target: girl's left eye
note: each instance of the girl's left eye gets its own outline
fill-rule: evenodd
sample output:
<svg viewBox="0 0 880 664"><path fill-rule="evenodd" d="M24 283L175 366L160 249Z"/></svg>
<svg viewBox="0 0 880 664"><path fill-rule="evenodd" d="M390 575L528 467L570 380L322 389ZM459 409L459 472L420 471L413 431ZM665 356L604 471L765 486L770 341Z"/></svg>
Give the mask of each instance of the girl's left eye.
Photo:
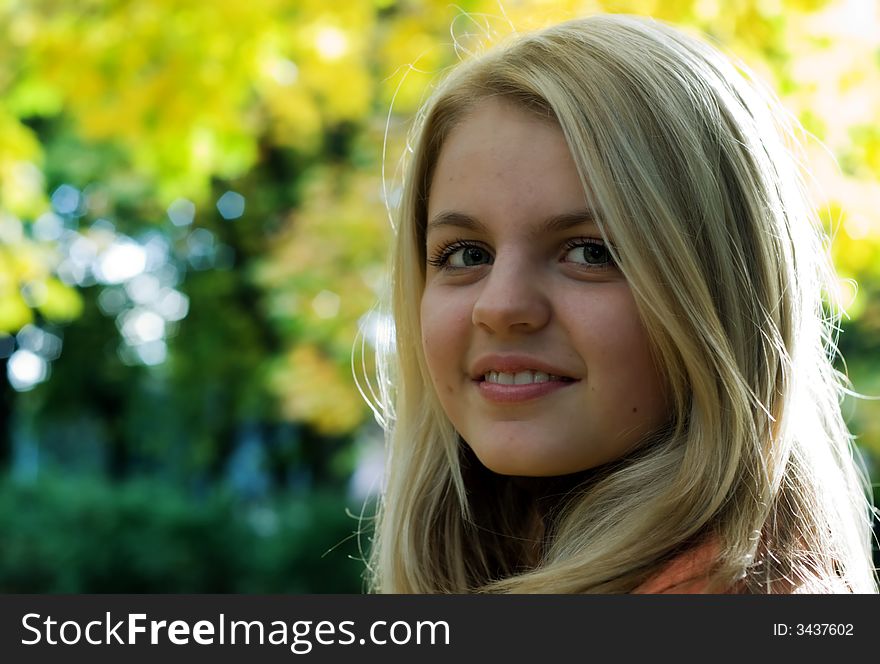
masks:
<svg viewBox="0 0 880 664"><path fill-rule="evenodd" d="M565 262L573 263L585 266L591 269L601 269L613 266L614 262L609 250L603 241L596 239L588 239L582 238L569 241L566 246Z"/></svg>

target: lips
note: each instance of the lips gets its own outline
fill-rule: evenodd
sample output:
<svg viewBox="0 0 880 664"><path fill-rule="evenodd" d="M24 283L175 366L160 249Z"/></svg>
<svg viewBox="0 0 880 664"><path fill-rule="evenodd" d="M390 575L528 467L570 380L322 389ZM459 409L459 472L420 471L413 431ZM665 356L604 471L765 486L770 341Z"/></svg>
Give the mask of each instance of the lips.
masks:
<svg viewBox="0 0 880 664"><path fill-rule="evenodd" d="M473 363L470 374L474 384L480 394L489 401L500 405L534 401L563 390L580 381L571 369L565 368L563 364L527 355L503 354L483 355Z"/></svg>
<svg viewBox="0 0 880 664"><path fill-rule="evenodd" d="M482 397L489 401L500 405L534 401L553 394L565 391L579 381L570 378L564 379L556 377L551 381L548 374L549 379L527 383L501 383L488 380L476 381L472 383Z"/></svg>

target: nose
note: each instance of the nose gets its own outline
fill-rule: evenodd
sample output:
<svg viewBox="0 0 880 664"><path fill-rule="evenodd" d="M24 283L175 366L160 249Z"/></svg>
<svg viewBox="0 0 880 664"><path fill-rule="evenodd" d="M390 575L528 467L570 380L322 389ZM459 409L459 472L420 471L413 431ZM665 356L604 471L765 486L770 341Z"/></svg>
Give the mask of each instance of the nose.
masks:
<svg viewBox="0 0 880 664"><path fill-rule="evenodd" d="M508 260L497 257L491 268L490 274L483 279L483 285L473 306L472 321L474 325L494 334L502 334L514 332L529 332L538 330L545 326L551 317L551 304L544 289L540 275L526 265L524 261Z"/></svg>

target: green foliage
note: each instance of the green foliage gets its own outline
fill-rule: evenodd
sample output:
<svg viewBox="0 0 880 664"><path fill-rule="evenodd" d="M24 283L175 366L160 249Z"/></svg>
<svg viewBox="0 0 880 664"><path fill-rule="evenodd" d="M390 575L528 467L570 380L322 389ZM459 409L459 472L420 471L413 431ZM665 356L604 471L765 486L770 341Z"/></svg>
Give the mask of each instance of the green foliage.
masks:
<svg viewBox="0 0 880 664"><path fill-rule="evenodd" d="M275 340L253 346L255 394L268 393L280 417L304 421L332 434L354 430L369 415L350 379L349 357L360 319L374 302L387 247L388 227L380 179L384 148L389 189L394 192L394 166L403 150L406 123L445 66L509 34L596 10L646 14L710 35L783 93L786 105L839 156L843 170L835 172L819 145L810 145L809 158L816 163L820 207L837 206L846 221L834 249L840 272L876 290L880 225L875 204L880 145L877 136L880 31L858 2L844 6L824 0L788 0L782 3L623 0L502 3L480 0L459 3L357 0L332 6L317 1L231 0L183 5L177 2L121 3L97 0L65 6L48 0L0 4L0 245L0 331L13 333L28 323L64 323L82 316L82 286L57 280L58 241L37 241L28 226L49 208L49 194L63 182L88 190L84 220L108 219L127 232L162 224L169 203L185 197L197 206L196 225L216 231L235 252L235 276L252 295L252 307L229 309L229 317L246 316ZM214 223L210 204L228 187L246 195L249 214L233 226ZM865 302L853 301L854 334L878 334L870 320L859 321ZM309 401L313 370L327 389ZM199 334L202 343L217 346L227 340ZM42 298L22 297L21 289L44 294ZM382 135L390 107L388 137Z"/></svg>
<svg viewBox="0 0 880 664"><path fill-rule="evenodd" d="M202 496L191 496L166 483L143 481L111 486L95 480L52 477L33 484L19 484L7 479L0 483L0 522L4 523L0 543L0 592L95 593L181 592L186 593L286 593L361 592L363 567L356 541L357 521L345 513L345 500L327 491L247 506L215 491Z"/></svg>

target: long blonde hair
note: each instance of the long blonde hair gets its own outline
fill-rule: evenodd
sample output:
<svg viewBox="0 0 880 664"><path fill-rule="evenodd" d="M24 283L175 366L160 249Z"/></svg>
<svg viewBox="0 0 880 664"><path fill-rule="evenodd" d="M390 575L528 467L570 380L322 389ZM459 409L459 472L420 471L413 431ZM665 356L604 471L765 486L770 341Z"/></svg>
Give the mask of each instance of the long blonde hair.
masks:
<svg viewBox="0 0 880 664"><path fill-rule="evenodd" d="M771 96L715 49L656 21L601 14L513 38L456 67L437 88L417 117L397 223L391 286L396 343L384 357L383 376L395 385L386 402L388 451L385 488L380 501L369 571L372 590L383 592L630 592L677 554L709 538L719 546L709 589L766 592L877 591L870 541L871 510L867 482L839 408L843 379L833 368L835 314L822 304L834 276L793 155L792 126ZM615 238L613 254L629 284L669 387L673 408L668 426L620 460L575 476L550 481L535 498L514 478L498 476L481 467L446 417L432 388L421 346L419 307L425 276L425 232L427 199L433 171L446 136L480 100L497 95L557 123L563 131L602 230Z"/></svg>

